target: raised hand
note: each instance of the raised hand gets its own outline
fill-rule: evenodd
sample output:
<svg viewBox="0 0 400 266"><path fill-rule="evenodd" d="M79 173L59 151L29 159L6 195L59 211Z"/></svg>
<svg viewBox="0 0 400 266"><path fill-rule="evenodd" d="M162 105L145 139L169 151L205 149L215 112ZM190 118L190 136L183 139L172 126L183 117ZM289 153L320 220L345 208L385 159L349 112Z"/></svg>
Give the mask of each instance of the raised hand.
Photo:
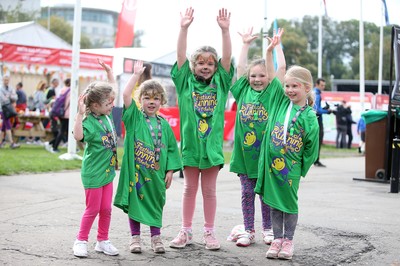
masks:
<svg viewBox="0 0 400 266"><path fill-rule="evenodd" d="M143 61L137 60L139 61L135 61L134 66L134 74L136 74L140 76L144 71L147 68L143 66Z"/></svg>
<svg viewBox="0 0 400 266"><path fill-rule="evenodd" d="M222 30L227 29L229 29L230 23L230 19L231 13L226 10L228 9L223 8L219 10L219 13L217 17L217 22L220 27Z"/></svg>
<svg viewBox="0 0 400 266"><path fill-rule="evenodd" d="M182 28L188 28L193 21L194 17L193 18L194 9L191 7L186 9L185 14L180 13L181 17L181 22L180 24Z"/></svg>
<svg viewBox="0 0 400 266"><path fill-rule="evenodd" d="M100 64L107 73L112 71L111 67L109 65L105 64L106 63L102 60L98 58L97 59L98 63Z"/></svg>
<svg viewBox="0 0 400 266"><path fill-rule="evenodd" d="M249 44L253 42L254 40L258 38L258 36L257 35L253 35L252 33L253 31L253 27L250 28L246 31L248 32L244 32L242 33L238 32L238 33L242 38L243 45L244 44Z"/></svg>

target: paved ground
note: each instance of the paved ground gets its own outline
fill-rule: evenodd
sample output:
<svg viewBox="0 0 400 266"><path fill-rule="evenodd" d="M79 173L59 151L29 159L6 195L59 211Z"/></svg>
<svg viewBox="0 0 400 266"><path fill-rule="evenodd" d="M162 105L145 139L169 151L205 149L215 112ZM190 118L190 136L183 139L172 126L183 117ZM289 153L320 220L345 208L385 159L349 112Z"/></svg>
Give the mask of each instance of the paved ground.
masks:
<svg viewBox="0 0 400 266"><path fill-rule="evenodd" d="M94 252L96 224L92 230L90 237L90 256L85 259L75 258L72 253L72 245L77 232L81 215L84 208L84 199L79 172L71 172L10 176L0 176L0 264L5 265L173 265L378 265L400 265L400 195L391 193L389 184L353 180L354 177L364 179L365 160L363 156L339 159L324 159L327 168L312 168L307 178L302 180L299 193L300 215L295 237L295 255L292 261L269 260L264 257L268 246L262 244L259 232L255 244L246 248L236 247L234 243L225 240L232 227L242 222L240 204L240 186L238 178L228 171L228 166L222 169L218 181L218 206L216 223L218 236L222 244L221 251L206 251L201 243L203 217L201 209L202 202L199 196L194 221L194 230L195 244L183 250L177 250L167 247L167 252L162 255L155 255L150 248L148 226L143 226L144 252L140 255L128 253L129 231L126 214L114 207L110 235L110 239L120 251L120 256L112 257ZM180 227L181 196L183 181L176 173L173 185L168 191L162 233L166 244L176 235ZM260 215L257 207L256 230L260 230Z"/></svg>

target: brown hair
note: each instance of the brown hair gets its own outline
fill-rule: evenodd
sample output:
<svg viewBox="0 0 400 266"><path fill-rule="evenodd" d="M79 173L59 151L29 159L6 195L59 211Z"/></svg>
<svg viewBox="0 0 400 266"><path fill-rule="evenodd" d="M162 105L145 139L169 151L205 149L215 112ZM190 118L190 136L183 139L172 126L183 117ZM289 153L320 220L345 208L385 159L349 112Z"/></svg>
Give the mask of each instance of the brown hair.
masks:
<svg viewBox="0 0 400 266"><path fill-rule="evenodd" d="M214 58L216 68L218 64L218 56L217 52L214 47L208 46L202 46L200 47L194 51L190 58L190 67L193 73L196 61L200 55L207 52L211 53L213 58Z"/></svg>
<svg viewBox="0 0 400 266"><path fill-rule="evenodd" d="M90 83L84 92L85 96L86 114L87 114L91 111L90 107L94 104L96 103L101 105L102 104L111 98L114 98L115 94L113 88L110 83L101 81L95 81L91 83Z"/></svg>
<svg viewBox="0 0 400 266"><path fill-rule="evenodd" d="M312 92L313 82L312 76L310 71L307 69L303 67L296 65L292 65L287 71L285 77L285 79L290 78L292 78L303 85L306 89L308 88L309 90L307 94L307 101L309 106L313 106L314 104L314 96Z"/></svg>
<svg viewBox="0 0 400 266"><path fill-rule="evenodd" d="M155 80L146 80L139 86L138 91L138 99L140 100L145 95L152 97L156 95L160 95L161 97L161 105L163 105L167 103L167 99L165 90L161 83Z"/></svg>

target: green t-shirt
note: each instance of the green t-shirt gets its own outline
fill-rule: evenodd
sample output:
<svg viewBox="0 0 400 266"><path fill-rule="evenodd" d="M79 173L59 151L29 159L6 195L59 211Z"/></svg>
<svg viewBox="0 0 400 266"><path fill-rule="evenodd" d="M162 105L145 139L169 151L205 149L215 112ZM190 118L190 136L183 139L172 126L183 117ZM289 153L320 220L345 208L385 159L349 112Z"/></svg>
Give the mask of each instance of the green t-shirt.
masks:
<svg viewBox="0 0 400 266"><path fill-rule="evenodd" d="M115 165L116 159L112 150L113 134L116 133L111 114L108 116L109 122L105 115L100 116L97 118L90 114L83 120L83 132L84 138L81 142L86 142L82 163L81 174L82 182L85 189L90 188L99 188L113 181L115 174ZM112 124L110 126L109 120Z"/></svg>
<svg viewBox="0 0 400 266"><path fill-rule="evenodd" d="M288 135L284 130L284 124L287 111L291 101L286 96L279 81L275 78L268 89L271 90L271 94L269 106L269 113L270 117L267 125L265 137L260 154L259 167L259 177L256 185L255 192L262 195L265 203L272 207L287 213L298 213L298 200L297 193L299 186L301 176L305 177L310 167L314 163L318 156L319 138L319 128L317 119L312 107L308 106L302 111L293 125L292 129L287 129ZM289 119L288 127L298 111L302 108L301 106L293 105ZM284 135L286 135L286 146L284 143Z"/></svg>
<svg viewBox="0 0 400 266"><path fill-rule="evenodd" d="M170 126L164 118L159 117L161 124L161 145L159 164L159 170L155 170L155 148L150 128L143 113L138 109L136 103L132 102L131 106L127 109L124 109L122 119L124 123L126 131L126 136L124 142L124 152L117 191L114 201L114 205L120 208L127 213L130 218L136 221L150 226L161 227L163 208L165 204L166 194L165 173L170 170L176 171L181 169L182 165L176 139ZM152 126L156 137L158 133L157 124L157 118L151 119Z"/></svg>
<svg viewBox="0 0 400 266"><path fill-rule="evenodd" d="M227 73L219 62L217 69L209 85L205 83L197 80L190 69L188 59L186 61L179 70L176 62L171 71L171 76L177 91L180 114L181 149L183 165L205 169L224 164L223 147L224 117L225 106L233 75L233 65L231 65L230 73Z"/></svg>
<svg viewBox="0 0 400 266"><path fill-rule="evenodd" d="M267 105L269 94L268 88L261 91L255 91L250 85L246 76L242 76L232 87L231 90L232 94L236 101L238 106L236 115L234 141L234 145L230 165L230 171L239 174L245 174L250 178L257 178L258 174L258 162L261 145L265 130L268 118Z"/></svg>

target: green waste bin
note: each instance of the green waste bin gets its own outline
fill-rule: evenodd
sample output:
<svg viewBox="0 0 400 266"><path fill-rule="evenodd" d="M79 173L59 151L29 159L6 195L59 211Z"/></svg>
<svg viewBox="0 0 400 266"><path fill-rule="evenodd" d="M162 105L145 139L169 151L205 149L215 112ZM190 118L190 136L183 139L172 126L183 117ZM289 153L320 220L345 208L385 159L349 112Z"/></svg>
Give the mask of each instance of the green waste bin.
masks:
<svg viewBox="0 0 400 266"><path fill-rule="evenodd" d="M365 179L383 179L385 175L385 157L387 122L387 111L375 110L370 110L363 113L362 116L364 118L366 125L365 155Z"/></svg>

